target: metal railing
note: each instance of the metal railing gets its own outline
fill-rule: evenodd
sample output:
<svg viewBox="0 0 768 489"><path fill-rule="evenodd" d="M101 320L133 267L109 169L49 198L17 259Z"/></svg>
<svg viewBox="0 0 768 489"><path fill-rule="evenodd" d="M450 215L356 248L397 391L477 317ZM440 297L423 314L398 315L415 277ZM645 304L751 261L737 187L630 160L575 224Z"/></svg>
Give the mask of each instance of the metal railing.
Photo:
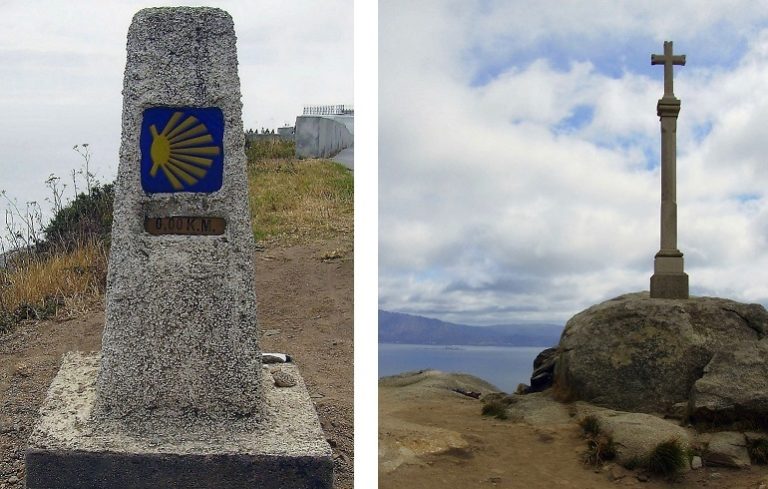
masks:
<svg viewBox="0 0 768 489"><path fill-rule="evenodd" d="M353 105L310 105L303 108L303 115L354 115L354 110Z"/></svg>

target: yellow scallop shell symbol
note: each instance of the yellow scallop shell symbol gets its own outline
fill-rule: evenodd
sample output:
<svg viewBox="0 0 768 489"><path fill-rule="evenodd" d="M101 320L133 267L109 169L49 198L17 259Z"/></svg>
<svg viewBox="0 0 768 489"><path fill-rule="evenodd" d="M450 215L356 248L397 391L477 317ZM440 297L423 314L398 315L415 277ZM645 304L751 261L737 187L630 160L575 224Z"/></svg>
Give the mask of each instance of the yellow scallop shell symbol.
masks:
<svg viewBox="0 0 768 489"><path fill-rule="evenodd" d="M220 151L220 147L206 144L213 143L213 138L204 124L199 122L195 116L189 116L182 120L184 112L175 112L167 122L162 132L158 133L155 125L150 125L150 131L152 135L150 154L153 165L150 171L150 176L154 178L160 168L163 172L175 190L182 190L185 185L192 186L205 176L213 161L212 157L218 155Z"/></svg>

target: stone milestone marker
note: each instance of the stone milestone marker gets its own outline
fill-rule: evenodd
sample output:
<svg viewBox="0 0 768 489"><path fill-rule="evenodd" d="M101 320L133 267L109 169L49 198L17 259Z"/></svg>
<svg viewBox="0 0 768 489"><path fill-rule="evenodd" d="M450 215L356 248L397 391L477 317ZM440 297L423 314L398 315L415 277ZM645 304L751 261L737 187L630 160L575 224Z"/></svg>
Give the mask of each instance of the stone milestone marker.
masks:
<svg viewBox="0 0 768 489"><path fill-rule="evenodd" d="M331 452L301 377L291 363L281 368L296 380L294 387L276 388L269 372L263 370L259 348L253 273L253 242L248 205L241 107L234 28L229 14L216 8L148 8L137 13L129 29L124 87L123 130L115 202L102 353L68 352L42 406L40 419L31 436L26 457L27 488L331 488L333 477Z"/></svg>
<svg viewBox="0 0 768 489"><path fill-rule="evenodd" d="M684 271L683 254L677 247L676 161L676 132L677 118L681 107L680 100L675 97L673 91L673 65L685 65L685 55L673 55L673 43L667 40L664 44L664 55L651 55L651 65L664 64L664 95L657 103L657 113L660 118L661 130L661 216L660 249L655 256L654 265L654 273L650 280L650 297L655 298L688 299L689 295L688 275Z"/></svg>

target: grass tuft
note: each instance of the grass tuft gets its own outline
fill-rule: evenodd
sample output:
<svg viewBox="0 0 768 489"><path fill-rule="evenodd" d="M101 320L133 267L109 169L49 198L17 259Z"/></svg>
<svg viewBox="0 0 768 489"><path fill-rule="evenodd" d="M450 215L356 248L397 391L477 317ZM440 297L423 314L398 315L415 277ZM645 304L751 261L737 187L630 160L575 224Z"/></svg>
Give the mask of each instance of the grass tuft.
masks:
<svg viewBox="0 0 768 489"><path fill-rule="evenodd" d="M747 443L747 448L750 458L753 463L763 465L768 464L768 439L765 438L749 439Z"/></svg>
<svg viewBox="0 0 768 489"><path fill-rule="evenodd" d="M672 439L662 442L652 449L647 458L646 465L649 472L660 475L667 476L673 476L678 474L685 468L688 461L688 452L678 438L672 438Z"/></svg>
<svg viewBox="0 0 768 489"><path fill-rule="evenodd" d="M599 419L593 415L589 415L579 420L579 425L581 428L584 435L588 437L591 436L595 436L599 435L601 431L601 427Z"/></svg>
<svg viewBox="0 0 768 489"><path fill-rule="evenodd" d="M607 461L615 459L617 455L617 447L611 435L606 433L600 433L587 437L587 450L584 455L584 463L592 465L600 465Z"/></svg>
<svg viewBox="0 0 768 489"><path fill-rule="evenodd" d="M584 463L597 466L602 464L606 461L615 459L617 455L617 447L610 433L603 432L599 419L594 415L587 415L578 422L587 441L587 450L584 454Z"/></svg>
<svg viewBox="0 0 768 489"><path fill-rule="evenodd" d="M484 404L482 408L482 416L492 416L498 419L504 420L508 419L507 408L508 404L502 401L498 400L493 400Z"/></svg>

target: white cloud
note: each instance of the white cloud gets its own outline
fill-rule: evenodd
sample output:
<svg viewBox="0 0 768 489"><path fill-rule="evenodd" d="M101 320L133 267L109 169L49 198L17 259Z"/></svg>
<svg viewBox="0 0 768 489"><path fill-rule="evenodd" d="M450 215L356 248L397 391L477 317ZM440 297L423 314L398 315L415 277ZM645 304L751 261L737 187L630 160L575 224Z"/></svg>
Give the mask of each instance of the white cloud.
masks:
<svg viewBox="0 0 768 489"><path fill-rule="evenodd" d="M586 10L583 2L561 2L558 9L521 2L445 3L384 3L380 9L379 209L380 307L484 324L524 320L561 321L592 303L620 293L647 289L659 234L659 123L654 107L663 90L661 67L650 67L649 51L660 52L662 39L672 39L688 53L688 66L676 68L675 93L683 99L678 135L679 248L685 253L693 293L718 293L744 300L768 300L764 285L768 273L756 269L767 241L764 150L768 113L764 86L768 73L768 31L756 31L768 12L754 7L749 15L719 6L712 12L698 12L690 1L662 8L660 1L638 7L622 2L607 2ZM643 57L620 59L621 70L613 68L614 46L636 45ZM723 54L722 63L700 61L717 59L713 52ZM490 74L476 84L478 73ZM686 19L674 24L669 18Z"/></svg>

